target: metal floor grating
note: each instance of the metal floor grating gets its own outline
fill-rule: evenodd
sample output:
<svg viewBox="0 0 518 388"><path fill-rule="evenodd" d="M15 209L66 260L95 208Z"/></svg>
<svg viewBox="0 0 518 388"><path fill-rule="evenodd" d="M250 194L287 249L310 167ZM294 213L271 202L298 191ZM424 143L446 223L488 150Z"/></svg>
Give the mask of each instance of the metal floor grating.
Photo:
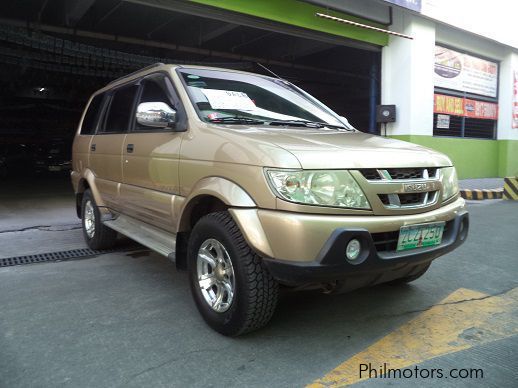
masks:
<svg viewBox="0 0 518 388"><path fill-rule="evenodd" d="M77 258L95 256L108 253L126 251L131 248L136 248L134 247L121 247L117 248L104 250L95 250L87 248L45 253L5 258L0 258L0 267L14 266L45 262L60 261Z"/></svg>

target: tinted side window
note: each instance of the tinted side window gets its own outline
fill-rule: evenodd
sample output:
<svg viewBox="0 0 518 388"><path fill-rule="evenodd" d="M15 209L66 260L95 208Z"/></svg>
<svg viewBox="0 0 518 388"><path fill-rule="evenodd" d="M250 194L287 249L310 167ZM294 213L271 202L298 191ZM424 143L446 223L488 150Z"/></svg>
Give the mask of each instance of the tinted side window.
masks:
<svg viewBox="0 0 518 388"><path fill-rule="evenodd" d="M139 103L150 102L161 102L165 103L174 109L173 103L169 96L169 90L172 90L172 86L170 82L166 77L160 75L147 78L142 82L143 89ZM138 130L156 130L156 128L141 125L136 122L135 127Z"/></svg>
<svg viewBox="0 0 518 388"><path fill-rule="evenodd" d="M104 125L101 132L114 133L121 133L127 131L128 126L132 117L134 99L138 89L138 85L133 85L127 86L115 90L112 96L110 105L107 113Z"/></svg>
<svg viewBox="0 0 518 388"><path fill-rule="evenodd" d="M80 134L86 135L90 135L94 133L96 129L98 119L104 96L104 94L99 94L94 97L89 105L81 126Z"/></svg>

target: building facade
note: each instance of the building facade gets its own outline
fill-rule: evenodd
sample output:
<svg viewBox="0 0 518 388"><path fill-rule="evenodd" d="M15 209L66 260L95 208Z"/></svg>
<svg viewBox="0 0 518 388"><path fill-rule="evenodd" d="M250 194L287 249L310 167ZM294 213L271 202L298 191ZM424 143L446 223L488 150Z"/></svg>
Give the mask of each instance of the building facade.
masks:
<svg viewBox="0 0 518 388"><path fill-rule="evenodd" d="M455 19L446 23L440 15L452 15L440 0L393 0L389 1L325 0L318 1L276 0L249 1L227 0L194 0L193 2L210 7L286 24L347 39L353 46L355 41L378 47L381 51L380 77L373 82L371 104L396 104L397 120L386 127L386 135L419 144L444 152L449 156L457 167L460 178L474 178L518 175L518 102L517 98L518 56L517 45L470 31L455 25ZM412 38L410 39L342 21L344 20L404 34ZM343 20L341 21L320 18L316 13L323 13ZM370 122L374 121L375 110L370 109ZM431 12L423 12L426 5ZM358 128L375 132L372 128Z"/></svg>

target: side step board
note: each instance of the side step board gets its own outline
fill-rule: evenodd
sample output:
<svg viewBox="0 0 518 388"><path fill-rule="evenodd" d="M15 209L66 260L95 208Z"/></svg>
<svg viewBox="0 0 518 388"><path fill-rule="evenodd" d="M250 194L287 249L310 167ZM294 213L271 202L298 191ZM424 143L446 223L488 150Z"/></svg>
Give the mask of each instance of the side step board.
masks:
<svg viewBox="0 0 518 388"><path fill-rule="evenodd" d="M176 235L162 230L124 215L120 215L115 219L103 221L105 225L118 232L151 249L173 260L175 257Z"/></svg>

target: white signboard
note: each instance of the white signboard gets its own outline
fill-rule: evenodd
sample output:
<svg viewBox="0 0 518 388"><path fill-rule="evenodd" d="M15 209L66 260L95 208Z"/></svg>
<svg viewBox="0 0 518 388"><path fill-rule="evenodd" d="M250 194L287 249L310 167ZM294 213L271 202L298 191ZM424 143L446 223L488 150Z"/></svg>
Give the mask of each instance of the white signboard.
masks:
<svg viewBox="0 0 518 388"><path fill-rule="evenodd" d="M497 97L498 64L493 62L465 54L460 53L450 49L439 46L435 46L434 83L435 87L440 87L493 97Z"/></svg>
<svg viewBox="0 0 518 388"><path fill-rule="evenodd" d="M443 129L449 129L450 125L450 115L438 114L437 117L437 121L436 128Z"/></svg>
<svg viewBox="0 0 518 388"><path fill-rule="evenodd" d="M214 109L246 110L254 110L256 107L253 101L249 98L247 94L243 92L232 91L213 89L202 89L202 91L205 95L213 110Z"/></svg>

